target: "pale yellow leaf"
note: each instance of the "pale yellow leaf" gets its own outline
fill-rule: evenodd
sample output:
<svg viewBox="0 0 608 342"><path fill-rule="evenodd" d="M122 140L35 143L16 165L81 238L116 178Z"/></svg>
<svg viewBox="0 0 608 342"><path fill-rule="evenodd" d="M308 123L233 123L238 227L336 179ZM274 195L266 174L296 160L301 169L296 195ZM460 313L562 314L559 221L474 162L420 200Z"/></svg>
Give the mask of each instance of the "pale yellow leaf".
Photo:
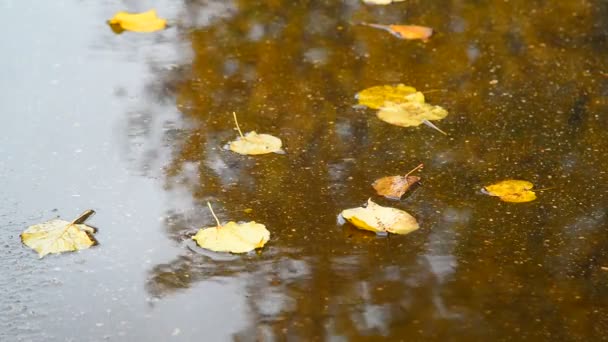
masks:
<svg viewBox="0 0 608 342"><path fill-rule="evenodd" d="M255 155L271 153L279 153L283 152L282 148L282 141L278 138L268 134L257 134L256 132L252 131L237 139L229 143L229 149L237 153L245 155Z"/></svg>
<svg viewBox="0 0 608 342"><path fill-rule="evenodd" d="M405 211L393 208L380 206L369 199L367 207L361 207L343 210L341 214L344 218L358 228L378 233L383 233L385 232L405 235L420 228L415 218Z"/></svg>
<svg viewBox="0 0 608 342"><path fill-rule="evenodd" d="M439 120L445 118L448 113L446 110L439 106L434 106L423 102L413 101L408 102L398 103L386 103L377 113L377 117L381 120L394 125L405 127L417 126L421 124L426 120Z"/></svg>
<svg viewBox="0 0 608 342"><path fill-rule="evenodd" d="M193 238L200 247L218 252L245 253L258 248L262 248L270 238L270 233L263 224L260 224L253 221L239 224L231 221L224 225L220 226L204 228L199 230Z"/></svg>
<svg viewBox="0 0 608 342"><path fill-rule="evenodd" d="M95 240L90 235L96 230L84 224L77 224L73 222L58 219L54 219L40 224L33 225L27 228L21 235L22 242L29 247L37 251L40 258L51 253L59 253L86 249L95 244Z"/></svg>

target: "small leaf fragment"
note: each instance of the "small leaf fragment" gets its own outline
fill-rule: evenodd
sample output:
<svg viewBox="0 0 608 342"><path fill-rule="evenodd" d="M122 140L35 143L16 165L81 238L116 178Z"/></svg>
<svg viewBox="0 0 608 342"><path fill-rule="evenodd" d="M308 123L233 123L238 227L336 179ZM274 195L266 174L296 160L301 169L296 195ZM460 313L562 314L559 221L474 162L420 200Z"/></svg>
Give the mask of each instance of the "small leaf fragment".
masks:
<svg viewBox="0 0 608 342"><path fill-rule="evenodd" d="M507 202L520 203L532 201L536 199L536 195L534 191L532 191L533 185L531 182L522 180L506 180L484 187L483 192L489 195L499 197L503 201Z"/></svg>
<svg viewBox="0 0 608 342"><path fill-rule="evenodd" d="M108 20L108 24L112 26L118 26L124 30L138 32L152 32L164 29L166 26L166 20L158 17L155 10L153 9L140 13L130 13L121 11L115 14L114 17Z"/></svg>
<svg viewBox="0 0 608 342"><path fill-rule="evenodd" d="M359 105L363 105L372 109L380 109L387 102L398 103L407 101L406 96L416 93L416 89L412 87L401 84L395 85L397 86L386 85L370 87L359 92L355 97L358 101Z"/></svg>
<svg viewBox="0 0 608 342"><path fill-rule="evenodd" d="M281 139L268 134L259 134L253 131L237 138L237 139L229 143L229 149L234 152L245 155L257 155L271 153L279 153L283 152Z"/></svg>
<svg viewBox="0 0 608 342"><path fill-rule="evenodd" d="M258 248L262 248L270 238L270 232L266 229L265 225L257 223L253 221L244 223L237 223L231 221L224 225L220 226L204 228L200 229L193 238L200 247L218 252L245 253Z"/></svg>
<svg viewBox="0 0 608 342"><path fill-rule="evenodd" d="M366 207L361 207L343 210L341 214L345 219L358 228L371 231L377 233L387 233L400 234L405 235L420 228L415 218L406 212L398 209L380 206L369 199Z"/></svg>
<svg viewBox="0 0 608 342"><path fill-rule="evenodd" d="M82 223L92 215L95 211L89 210L83 213L80 217L71 222L58 219L54 219L43 223L30 226L21 234L21 239L24 244L38 252L40 258L52 253L56 254L69 251L74 251L86 249L95 244L96 242L92 235L95 231L95 229Z"/></svg>

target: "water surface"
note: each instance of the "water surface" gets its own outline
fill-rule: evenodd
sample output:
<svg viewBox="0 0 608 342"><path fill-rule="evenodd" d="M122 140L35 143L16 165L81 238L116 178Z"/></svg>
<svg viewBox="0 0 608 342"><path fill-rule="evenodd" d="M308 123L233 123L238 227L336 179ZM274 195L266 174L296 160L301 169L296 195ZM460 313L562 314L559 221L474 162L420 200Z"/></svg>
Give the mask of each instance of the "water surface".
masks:
<svg viewBox="0 0 608 342"><path fill-rule="evenodd" d="M608 101L608 3L604 1L413 1L387 6L367 6L358 1L215 1L95 3L69 0L60 2L3 1L0 20L5 26L0 101L1 266L0 339L22 341L99 341L284 340L429 340L604 340L608 327L608 178ZM427 92L427 101L445 107L451 114L437 124L447 136L426 127L401 128L379 121L371 110L354 108L356 92L373 85L405 83ZM87 251L39 259L19 243L19 233L28 226L58 215L69 219L88 207L99 212L90 223L98 227L100 245ZM222 220L252 220L265 223L273 238L260 253L234 256L204 252L188 239L198 228L215 224L205 205L210 200ZM422 228L406 236L379 237L337 222L340 210L361 205L369 199L408 211L417 218ZM172 27L160 33L115 35L103 22L119 10L145 11L150 5L171 20ZM281 136L287 154L247 157L228 152L222 147L237 136L231 114L237 112L241 128ZM509 204L479 193L482 186L507 178L527 179L545 190L531 203ZM422 184L397 203L376 197L370 184L379 177L404 173L423 162ZM387 24L408 23L433 27L436 33L428 42L404 41L357 23L362 21Z"/></svg>

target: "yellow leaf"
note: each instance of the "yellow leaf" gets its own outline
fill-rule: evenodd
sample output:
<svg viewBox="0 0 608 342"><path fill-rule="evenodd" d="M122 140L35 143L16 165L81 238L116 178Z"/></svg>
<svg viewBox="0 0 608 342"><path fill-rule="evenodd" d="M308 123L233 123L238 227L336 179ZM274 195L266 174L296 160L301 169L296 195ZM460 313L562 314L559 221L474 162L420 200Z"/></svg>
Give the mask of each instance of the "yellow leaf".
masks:
<svg viewBox="0 0 608 342"><path fill-rule="evenodd" d="M253 221L240 224L232 221L222 226L211 227L200 229L193 238L200 247L218 252L245 253L253 250L257 248L262 248L270 237L270 233L263 224L260 224Z"/></svg>
<svg viewBox="0 0 608 342"><path fill-rule="evenodd" d="M258 134L253 131L244 135L229 143L229 148L234 152L245 155L257 155L271 153L279 153L283 152L282 148L282 142L279 138L266 134Z"/></svg>
<svg viewBox="0 0 608 342"><path fill-rule="evenodd" d="M420 228L415 218L406 212L398 209L380 206L369 199L367 207L361 207L343 210L341 214L345 219L360 229L367 230L378 233L385 233L385 232L405 235Z"/></svg>
<svg viewBox="0 0 608 342"><path fill-rule="evenodd" d="M356 96L359 104L374 109L378 109L384 106L386 102L400 103L411 100L406 99L407 96L416 93L416 89L412 87L399 84L400 85L393 86L387 85L370 87L359 92ZM423 101L424 103L424 96Z"/></svg>
<svg viewBox="0 0 608 342"><path fill-rule="evenodd" d="M536 194L532 190L533 186L532 182L520 180L506 180L484 187L483 189L486 194L499 197L502 201L519 203L532 201L536 199Z"/></svg>
<svg viewBox="0 0 608 342"><path fill-rule="evenodd" d="M22 242L29 247L37 251L40 258L51 253L60 253L68 251L74 251L88 248L96 243L91 234L95 233L95 229L82 223L95 212L91 210L88 210L75 220L71 222L58 219L51 220L46 222L28 227L21 235Z"/></svg>
<svg viewBox="0 0 608 342"><path fill-rule="evenodd" d="M432 35L433 29L428 27L415 25L386 25L371 23L362 22L360 24L389 32L389 33L398 38L403 39L410 40L419 39L425 41Z"/></svg>
<svg viewBox="0 0 608 342"><path fill-rule="evenodd" d="M377 112L377 117L383 121L395 125L404 127L417 126L425 122L425 120L439 120L445 118L448 113L446 110L439 106L434 106L423 102L411 101L412 102L394 103L388 103Z"/></svg>
<svg viewBox="0 0 608 342"><path fill-rule="evenodd" d="M433 29L428 27L415 25L388 25L389 29L392 34L399 38L409 40L419 39L425 41L432 35Z"/></svg>
<svg viewBox="0 0 608 342"><path fill-rule="evenodd" d="M139 32L152 32L164 29L166 26L166 20L158 17L155 10L154 9L141 13L136 13L118 12L107 22L111 25L119 26L121 28L125 30Z"/></svg>

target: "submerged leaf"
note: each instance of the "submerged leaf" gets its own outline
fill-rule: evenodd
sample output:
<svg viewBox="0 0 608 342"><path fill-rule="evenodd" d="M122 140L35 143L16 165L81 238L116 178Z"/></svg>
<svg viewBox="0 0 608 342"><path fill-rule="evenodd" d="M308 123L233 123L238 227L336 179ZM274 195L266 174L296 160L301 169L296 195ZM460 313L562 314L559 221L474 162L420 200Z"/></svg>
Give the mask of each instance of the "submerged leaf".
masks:
<svg viewBox="0 0 608 342"><path fill-rule="evenodd" d="M254 130L244 135L229 143L229 149L237 153L245 155L255 155L271 153L279 153L283 152L282 148L282 142L279 138L266 134L257 134Z"/></svg>
<svg viewBox="0 0 608 342"><path fill-rule="evenodd" d="M87 210L80 217L71 222L58 219L54 219L46 222L28 227L21 235L22 242L29 247L37 251L40 258L51 253L59 253L86 249L95 244L96 242L92 235L96 229L83 224L86 219L94 214L93 210Z"/></svg>
<svg viewBox="0 0 608 342"><path fill-rule="evenodd" d="M502 201L509 202L519 203L532 201L536 199L536 194L531 189L534 187L532 182L520 180L506 180L484 187L483 192L491 196L498 196Z"/></svg>
<svg viewBox="0 0 608 342"><path fill-rule="evenodd" d="M380 206L369 199L367 207L361 207L343 210L341 214L345 219L358 228L378 233L392 233L405 235L420 228L415 218L406 212L398 209Z"/></svg>
<svg viewBox="0 0 608 342"><path fill-rule="evenodd" d="M406 101L410 101L410 99L406 99L407 96L416 93L416 89L412 87L399 84L395 86L386 85L370 87L361 91L355 96L359 104L373 109L378 109L384 106L386 102L398 103ZM424 96L422 101L424 102Z"/></svg>
<svg viewBox="0 0 608 342"><path fill-rule="evenodd" d="M138 13L118 12L107 22L112 26L118 26L123 30L139 32L152 32L164 29L166 26L166 20L158 17L155 10L153 9L146 12Z"/></svg>
<svg viewBox="0 0 608 342"><path fill-rule="evenodd" d="M270 233L263 224L260 224L253 221L239 224L231 221L224 225L220 226L204 228L199 230L193 238L200 247L218 252L245 253L264 246L270 237Z"/></svg>

